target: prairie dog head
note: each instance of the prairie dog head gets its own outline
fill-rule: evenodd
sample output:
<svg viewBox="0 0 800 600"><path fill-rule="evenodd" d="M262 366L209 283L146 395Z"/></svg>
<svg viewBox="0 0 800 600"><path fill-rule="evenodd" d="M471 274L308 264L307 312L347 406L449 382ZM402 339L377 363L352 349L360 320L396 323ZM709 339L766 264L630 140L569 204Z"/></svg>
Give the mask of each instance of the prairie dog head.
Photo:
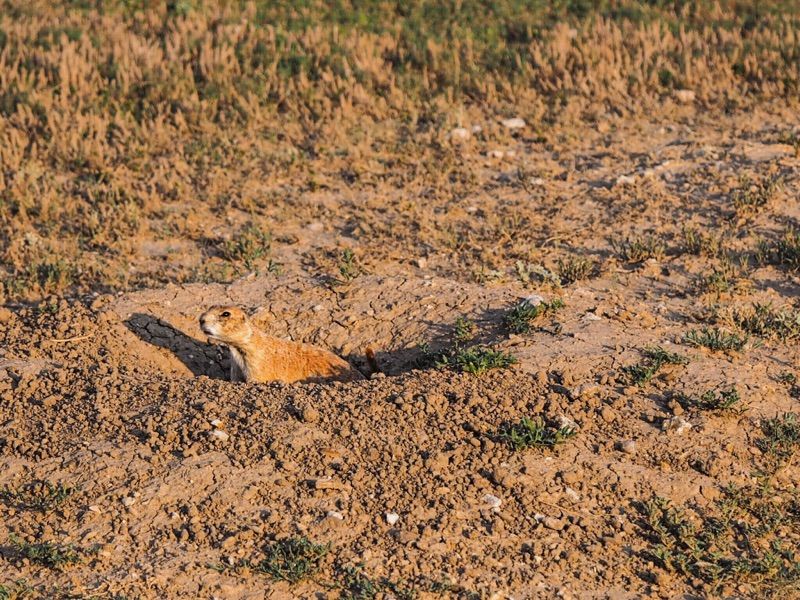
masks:
<svg viewBox="0 0 800 600"><path fill-rule="evenodd" d="M213 306L200 316L199 321L201 330L212 340L217 342L236 345L246 343L250 340L253 330L248 318L244 311L236 306Z"/></svg>

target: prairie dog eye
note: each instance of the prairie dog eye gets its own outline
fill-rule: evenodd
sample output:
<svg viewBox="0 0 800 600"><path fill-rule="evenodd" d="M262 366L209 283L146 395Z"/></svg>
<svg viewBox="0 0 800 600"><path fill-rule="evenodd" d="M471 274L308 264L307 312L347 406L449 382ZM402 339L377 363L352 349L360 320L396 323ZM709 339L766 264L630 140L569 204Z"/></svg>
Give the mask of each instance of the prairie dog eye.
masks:
<svg viewBox="0 0 800 600"><path fill-rule="evenodd" d="M225 311L221 313L221 317L226 318L231 316L231 314L229 311Z"/></svg>

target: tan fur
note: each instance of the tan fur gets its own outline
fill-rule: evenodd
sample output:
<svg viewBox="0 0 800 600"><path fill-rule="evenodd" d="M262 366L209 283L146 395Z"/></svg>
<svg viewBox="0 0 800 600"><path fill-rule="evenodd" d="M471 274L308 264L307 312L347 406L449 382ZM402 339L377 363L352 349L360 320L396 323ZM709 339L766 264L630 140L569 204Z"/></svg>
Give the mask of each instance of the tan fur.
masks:
<svg viewBox="0 0 800 600"><path fill-rule="evenodd" d="M233 306L214 306L200 316L200 327L211 341L227 345L231 352L231 381L262 382L279 381L287 383L299 382L350 381L364 379L363 375L344 360L329 351L305 344L283 340L269 336L255 326L240 307Z"/></svg>

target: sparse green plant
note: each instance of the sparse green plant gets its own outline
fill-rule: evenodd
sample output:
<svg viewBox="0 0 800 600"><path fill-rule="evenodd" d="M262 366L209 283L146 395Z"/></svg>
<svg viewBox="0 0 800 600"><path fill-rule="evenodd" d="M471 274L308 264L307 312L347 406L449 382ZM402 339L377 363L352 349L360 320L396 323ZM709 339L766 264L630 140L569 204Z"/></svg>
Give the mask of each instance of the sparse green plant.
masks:
<svg viewBox="0 0 800 600"><path fill-rule="evenodd" d="M556 288L561 288L561 277L557 274L549 270L542 265L538 264L526 263L518 260L515 264L516 275L523 284L528 285L534 281L538 281Z"/></svg>
<svg viewBox="0 0 800 600"><path fill-rule="evenodd" d="M665 364L682 365L688 364L689 359L686 357L677 353L670 352L659 346L645 348L643 352L645 359L642 363L635 365L623 367L623 372L627 375L629 382L639 386L647 385Z"/></svg>
<svg viewBox="0 0 800 600"><path fill-rule="evenodd" d="M800 338L800 310L783 310L773 308L771 304L754 303L751 309L734 310L732 316L734 323L741 329L749 334L765 338L775 338L782 341L794 340Z"/></svg>
<svg viewBox="0 0 800 600"><path fill-rule="evenodd" d="M758 182L753 181L749 176L745 175L739 179L739 187L732 193L732 201L738 216L749 216L757 213L769 204L781 186L781 179L778 177L770 177Z"/></svg>
<svg viewBox="0 0 800 600"><path fill-rule="evenodd" d="M684 336L683 340L686 344L697 347L704 347L714 351L730 352L743 350L749 339L748 337L725 331L719 328L711 328L705 327L699 330L693 330L689 332Z"/></svg>
<svg viewBox="0 0 800 600"><path fill-rule="evenodd" d="M791 272L800 272L800 232L793 229L789 229L783 233L781 238L771 244L767 242L762 242L757 251L757 256L762 263L771 263L782 267Z"/></svg>
<svg viewBox="0 0 800 600"><path fill-rule="evenodd" d="M256 561L249 560L240 562L238 567L246 567L254 572L266 574L276 581L287 581L291 583L295 583L313 576L318 572L321 561L330 549L330 544L317 544L304 537L291 537L267 544L263 550L263 557Z"/></svg>
<svg viewBox="0 0 800 600"><path fill-rule="evenodd" d="M777 378L778 381L787 385L789 392L790 396L796 399L800 399L800 387L797 376L793 373L788 371L779 375Z"/></svg>
<svg viewBox="0 0 800 600"><path fill-rule="evenodd" d="M346 283L351 281L360 275L361 271L357 263L355 255L351 249L347 248L342 251L339 262L338 267L340 277L338 280L339 283Z"/></svg>
<svg viewBox="0 0 800 600"><path fill-rule="evenodd" d="M477 329L473 321L465 317L459 317L455 322L452 338L448 347L438 352L431 351L429 343L422 343L419 347L422 355L419 363L420 367L433 366L440 368L449 368L479 376L490 369L501 368L506 368L516 363L517 359L512 354L479 344L471 344Z"/></svg>
<svg viewBox="0 0 800 600"><path fill-rule="evenodd" d="M613 249L619 258L629 263L640 263L650 259L662 259L666 251L666 246L662 239L655 236L649 235L622 239L612 239L611 244Z"/></svg>
<svg viewBox="0 0 800 600"><path fill-rule="evenodd" d="M724 495L707 513L691 518L686 508L674 506L668 499L656 497L643 505L642 510L646 519L645 527L652 544L646 555L661 567L684 576L696 587L709 586L713 596L724 582L749 582L763 592L796 589L800 583L800 563L794 550L776 532L777 526L787 521L779 509L764 492L764 485L748 489L729 487L724 491Z"/></svg>
<svg viewBox="0 0 800 600"><path fill-rule="evenodd" d="M263 258L269 253L271 246L271 238L270 234L253 225L249 225L244 228L232 239L223 241L220 248L223 258L235 264L243 264L247 272L255 269L259 260Z"/></svg>
<svg viewBox="0 0 800 600"><path fill-rule="evenodd" d="M698 255L715 256L719 254L721 250L721 243L719 239L703 233L696 227L685 226L682 230L683 244L685 251L691 254Z"/></svg>
<svg viewBox="0 0 800 600"><path fill-rule="evenodd" d="M18 555L31 561L31 562L55 569L62 569L66 566L80 562L80 556L73 546L69 545L63 545L52 542L37 542L33 543L25 541L13 534L9 535L9 543Z"/></svg>
<svg viewBox="0 0 800 600"><path fill-rule="evenodd" d="M418 597L416 590L412 587L408 587L401 583L394 582L384 578L376 581L366 575L363 570L363 565L357 566L345 566L342 570L342 582L338 587L342 590L339 597L343 600L371 600L381 597L390 597L399 600L413 600Z"/></svg>
<svg viewBox="0 0 800 600"><path fill-rule="evenodd" d="M571 256L566 260L559 258L557 264L557 272L560 278L560 284L567 285L585 279L594 271L597 265L585 257L575 256Z"/></svg>
<svg viewBox="0 0 800 600"><path fill-rule="evenodd" d="M0 501L19 510L33 510L43 512L51 511L59 507L76 492L76 488L59 483L54 484L48 481L36 480L15 488L5 486L0 492Z"/></svg>
<svg viewBox="0 0 800 600"><path fill-rule="evenodd" d="M516 423L506 425L501 428L497 437L515 450L522 450L533 447L551 449L576 435L576 429L567 425L559 427L548 426L541 417L532 418L525 416Z"/></svg>
<svg viewBox="0 0 800 600"><path fill-rule="evenodd" d="M741 405L741 396L734 385L728 388L707 390L700 397L682 396L679 401L685 406L697 408L701 410L720 412L728 412L741 413L744 409Z"/></svg>
<svg viewBox="0 0 800 600"><path fill-rule="evenodd" d="M26 598L33 598L36 590L24 580L20 579L7 584L0 585L0 600L22 600Z"/></svg>
<svg viewBox="0 0 800 600"><path fill-rule="evenodd" d="M461 344L467 342L473 338L476 330L476 326L473 320L466 317L461 316L456 319L454 327L454 339L456 343Z"/></svg>
<svg viewBox="0 0 800 600"><path fill-rule="evenodd" d="M759 448L773 465L784 464L792 458L800 446L800 421L796 413L785 413L785 414L763 421L762 426L763 437L758 440L757 444Z"/></svg>
<svg viewBox="0 0 800 600"><path fill-rule="evenodd" d="M436 362L438 368L451 368L475 375L480 375L491 369L506 368L516 363L517 359L510 353L483 346L476 346L464 347L456 346L448 352L439 355Z"/></svg>
<svg viewBox="0 0 800 600"><path fill-rule="evenodd" d="M521 334L530 332L533 328L533 322L541 316L554 313L565 306L564 302L559 298L555 298L550 301L541 300L536 303L525 300L518 303L507 312L503 319L504 324L507 330L512 333Z"/></svg>

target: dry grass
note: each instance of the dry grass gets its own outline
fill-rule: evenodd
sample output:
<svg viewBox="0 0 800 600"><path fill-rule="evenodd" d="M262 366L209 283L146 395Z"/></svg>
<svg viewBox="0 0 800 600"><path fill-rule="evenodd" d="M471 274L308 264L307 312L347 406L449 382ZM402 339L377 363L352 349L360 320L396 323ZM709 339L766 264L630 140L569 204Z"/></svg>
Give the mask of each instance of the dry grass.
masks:
<svg viewBox="0 0 800 600"><path fill-rule="evenodd" d="M0 258L5 275L1 296L22 299L70 290L122 288L196 278L230 277L239 267L200 270L193 264L141 260L144 247L181 242L194 246L203 258L214 257L217 244L206 239L208 221L223 222L232 215L262 231L280 210L305 215L293 202L297 195L331 187L392 181L420 189L460 191L474 184L472 172L443 143L446 132L471 110L490 118L515 114L541 126L576 119L598 102L624 112L646 111L681 87L692 87L703 106L745 107L754 100L795 96L799 86L800 40L791 4L775 1L752 7L689 2L678 12L672 3L600 2L590 10L585 3L506 0L487 7L479 2L392 4L354 1L341 3L213 2L144 3L75 1L54 3L3 1L0 17ZM470 243L526 230L524 218L508 214L480 231L456 235L467 251ZM423 208L411 206L403 213L413 220Z"/></svg>

